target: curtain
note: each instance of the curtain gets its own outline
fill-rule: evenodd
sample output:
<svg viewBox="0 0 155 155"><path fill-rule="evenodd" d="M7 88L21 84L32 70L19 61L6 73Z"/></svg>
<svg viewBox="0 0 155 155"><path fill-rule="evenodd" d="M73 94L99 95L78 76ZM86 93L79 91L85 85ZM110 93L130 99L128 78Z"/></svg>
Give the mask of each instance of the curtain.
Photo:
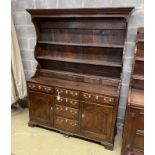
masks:
<svg viewBox="0 0 155 155"><path fill-rule="evenodd" d="M23 66L20 53L20 50L16 33L15 27L13 21L13 19L12 18L11 25L11 39L12 43L11 50L11 92L12 90L11 97L11 104L15 103L18 99L22 99L27 96L27 90L25 77L24 73Z"/></svg>

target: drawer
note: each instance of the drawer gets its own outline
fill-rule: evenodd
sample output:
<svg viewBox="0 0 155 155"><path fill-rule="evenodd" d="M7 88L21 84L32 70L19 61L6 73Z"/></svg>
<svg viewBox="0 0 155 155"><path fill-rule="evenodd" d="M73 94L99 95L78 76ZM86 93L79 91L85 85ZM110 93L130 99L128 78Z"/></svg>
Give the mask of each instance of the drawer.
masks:
<svg viewBox="0 0 155 155"><path fill-rule="evenodd" d="M137 131L138 130L144 131L144 116L142 111L142 113L140 112L137 118L136 127Z"/></svg>
<svg viewBox="0 0 155 155"><path fill-rule="evenodd" d="M55 105L55 114L56 114L60 116L62 116L73 119L78 119L79 115L78 116L78 112L79 114L78 109L76 109L64 106L59 105Z"/></svg>
<svg viewBox="0 0 155 155"><path fill-rule="evenodd" d="M79 132L79 122L78 121L69 119L56 116L54 122L55 127L59 129L66 130L72 132L77 132L75 133Z"/></svg>
<svg viewBox="0 0 155 155"><path fill-rule="evenodd" d="M56 96L64 97L69 98L78 99L79 97L79 92L78 91L68 90L69 89L56 88Z"/></svg>
<svg viewBox="0 0 155 155"><path fill-rule="evenodd" d="M140 135L137 135L137 133L134 137L133 144L133 148L140 150L144 150L144 136Z"/></svg>
<svg viewBox="0 0 155 155"><path fill-rule="evenodd" d="M28 89L42 92L52 94L54 91L55 90L51 87L38 84L34 83L29 83L27 84L28 88Z"/></svg>
<svg viewBox="0 0 155 155"><path fill-rule="evenodd" d="M114 104L114 98L101 95L96 94L92 94L83 92L82 95L82 100L93 102L103 103L110 104Z"/></svg>
<svg viewBox="0 0 155 155"><path fill-rule="evenodd" d="M67 98L59 97L61 98L56 97L55 102L56 104L60 104L66 106L72 107L75 108L79 108L79 101L77 100Z"/></svg>

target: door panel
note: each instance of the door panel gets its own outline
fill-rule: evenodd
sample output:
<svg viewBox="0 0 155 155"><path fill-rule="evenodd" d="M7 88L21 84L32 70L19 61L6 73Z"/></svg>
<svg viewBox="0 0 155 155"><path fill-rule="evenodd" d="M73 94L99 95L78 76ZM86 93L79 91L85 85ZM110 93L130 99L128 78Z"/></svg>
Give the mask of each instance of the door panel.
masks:
<svg viewBox="0 0 155 155"><path fill-rule="evenodd" d="M140 108L136 108L131 106L128 106L127 109L125 118L125 122L123 134L123 142L122 149L123 147L122 154L126 152L135 152L133 153L137 154L137 152L141 152L140 155L144 152L144 110Z"/></svg>
<svg viewBox="0 0 155 155"><path fill-rule="evenodd" d="M53 125L53 97L54 96L43 93L30 91L29 91L29 105L30 115L30 119L33 120L38 121L45 124L49 122L52 122Z"/></svg>
<svg viewBox="0 0 155 155"><path fill-rule="evenodd" d="M81 131L83 134L84 135L88 137L100 140L104 140L108 138L110 136L111 132L112 125L113 111L113 107L111 106L104 105L100 105L93 103L86 102L82 102L82 108L81 125Z"/></svg>

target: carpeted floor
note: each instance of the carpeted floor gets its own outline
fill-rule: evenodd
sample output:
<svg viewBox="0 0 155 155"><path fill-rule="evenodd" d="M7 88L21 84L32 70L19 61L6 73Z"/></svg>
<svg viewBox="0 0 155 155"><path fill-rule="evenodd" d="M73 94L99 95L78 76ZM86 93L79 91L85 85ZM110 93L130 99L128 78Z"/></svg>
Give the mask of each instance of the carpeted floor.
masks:
<svg viewBox="0 0 155 155"><path fill-rule="evenodd" d="M17 155L120 155L121 147L121 132L118 132L118 133L115 140L115 146L113 151L111 151L104 149L104 147L98 144L79 139L80 138L75 138L71 137L67 138L65 137L61 134L51 131L37 127L32 128L27 126L28 120L28 111L29 110L25 109L24 110L20 109L12 112L12 154Z"/></svg>

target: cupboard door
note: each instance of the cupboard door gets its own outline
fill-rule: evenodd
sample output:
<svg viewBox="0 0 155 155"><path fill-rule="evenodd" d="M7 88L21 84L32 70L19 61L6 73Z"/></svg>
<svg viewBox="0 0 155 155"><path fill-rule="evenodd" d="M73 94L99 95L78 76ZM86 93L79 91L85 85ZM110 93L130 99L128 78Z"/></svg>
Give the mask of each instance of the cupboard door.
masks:
<svg viewBox="0 0 155 155"><path fill-rule="evenodd" d="M123 134L123 140L122 151L122 155L123 155L127 152L134 152L135 154L142 155L144 151L144 110L140 108L136 108L128 105L125 118L125 122Z"/></svg>
<svg viewBox="0 0 155 155"><path fill-rule="evenodd" d="M112 124L113 117L113 113L114 107L106 105L99 105L94 103L82 102L82 107L81 124L81 131L84 136L95 139L100 140L108 140L112 130L110 130L114 127L112 127L113 123Z"/></svg>
<svg viewBox="0 0 155 155"><path fill-rule="evenodd" d="M47 124L52 123L53 125L53 99L52 95L50 95L43 93L39 92L29 91L29 104L30 118L32 121L36 121L40 123Z"/></svg>

